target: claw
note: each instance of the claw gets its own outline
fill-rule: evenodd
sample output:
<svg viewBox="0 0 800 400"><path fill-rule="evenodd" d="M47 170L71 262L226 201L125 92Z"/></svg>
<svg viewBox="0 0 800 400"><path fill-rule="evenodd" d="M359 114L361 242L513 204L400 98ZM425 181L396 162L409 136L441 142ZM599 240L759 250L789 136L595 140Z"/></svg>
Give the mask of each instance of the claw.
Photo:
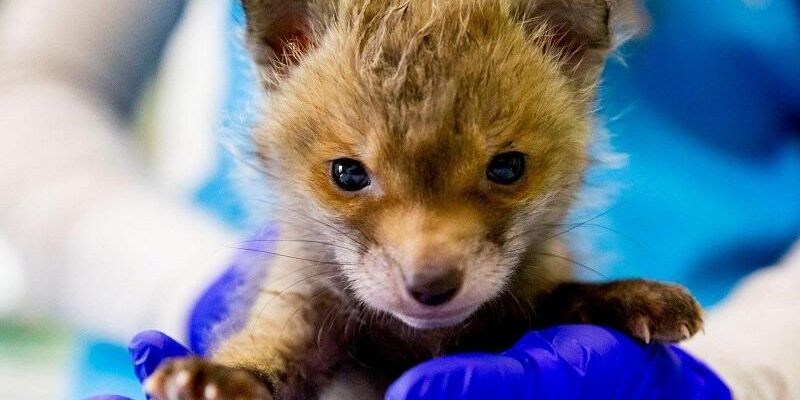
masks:
<svg viewBox="0 0 800 400"><path fill-rule="evenodd" d="M691 337L692 335L690 330L688 326L686 325L682 325L681 328L682 339L687 339Z"/></svg>
<svg viewBox="0 0 800 400"><path fill-rule="evenodd" d="M651 333L649 328L648 319L644 317L640 317L637 321L635 331L633 333L647 344L651 343Z"/></svg>

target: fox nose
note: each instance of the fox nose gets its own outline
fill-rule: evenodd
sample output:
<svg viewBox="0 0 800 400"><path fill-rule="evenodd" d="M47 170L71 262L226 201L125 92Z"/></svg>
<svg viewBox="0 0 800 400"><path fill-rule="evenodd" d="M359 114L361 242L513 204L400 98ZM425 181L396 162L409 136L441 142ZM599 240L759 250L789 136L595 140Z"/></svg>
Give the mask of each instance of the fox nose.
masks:
<svg viewBox="0 0 800 400"><path fill-rule="evenodd" d="M463 279L463 274L455 268L439 267L434 266L421 269L405 279L405 285L408 292L416 301L424 305L432 306L436 306L444 304L453 299L461 287Z"/></svg>

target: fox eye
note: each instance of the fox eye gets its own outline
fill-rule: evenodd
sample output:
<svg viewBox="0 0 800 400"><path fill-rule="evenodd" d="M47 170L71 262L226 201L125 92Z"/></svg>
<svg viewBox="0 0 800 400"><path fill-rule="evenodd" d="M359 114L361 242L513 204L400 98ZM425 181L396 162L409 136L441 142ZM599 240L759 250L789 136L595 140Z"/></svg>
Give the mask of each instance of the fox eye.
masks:
<svg viewBox="0 0 800 400"><path fill-rule="evenodd" d="M517 181L523 176L525 168L525 154L518 152L506 152L494 156L487 167L487 178L496 183L504 185L510 185Z"/></svg>
<svg viewBox="0 0 800 400"><path fill-rule="evenodd" d="M340 188L346 191L359 191L370 184L370 178L363 165L358 161L347 158L333 160L331 174L334 181Z"/></svg>

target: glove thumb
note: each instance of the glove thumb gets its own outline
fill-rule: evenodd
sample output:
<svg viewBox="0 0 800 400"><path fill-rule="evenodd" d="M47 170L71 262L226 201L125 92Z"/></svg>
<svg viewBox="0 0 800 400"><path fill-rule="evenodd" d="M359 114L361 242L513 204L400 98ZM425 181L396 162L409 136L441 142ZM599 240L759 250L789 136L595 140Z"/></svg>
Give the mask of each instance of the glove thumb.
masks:
<svg viewBox="0 0 800 400"><path fill-rule="evenodd" d="M189 350L175 340L163 333L158 331L144 331L134 337L129 346L129 351L134 366L135 374L142 383L148 378L165 359L179 357L187 356L191 354Z"/></svg>

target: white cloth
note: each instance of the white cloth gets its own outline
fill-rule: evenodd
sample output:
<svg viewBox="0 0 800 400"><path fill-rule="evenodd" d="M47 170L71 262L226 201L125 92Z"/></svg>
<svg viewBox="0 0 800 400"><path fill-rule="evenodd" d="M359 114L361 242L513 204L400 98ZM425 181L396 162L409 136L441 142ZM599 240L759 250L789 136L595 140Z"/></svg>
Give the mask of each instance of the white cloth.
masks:
<svg viewBox="0 0 800 400"><path fill-rule="evenodd" d="M684 345L692 354L704 360L730 385L738 400L783 399L800 399L800 241L790 253L776 266L759 271L746 278L718 308L709 311L705 331Z"/></svg>

